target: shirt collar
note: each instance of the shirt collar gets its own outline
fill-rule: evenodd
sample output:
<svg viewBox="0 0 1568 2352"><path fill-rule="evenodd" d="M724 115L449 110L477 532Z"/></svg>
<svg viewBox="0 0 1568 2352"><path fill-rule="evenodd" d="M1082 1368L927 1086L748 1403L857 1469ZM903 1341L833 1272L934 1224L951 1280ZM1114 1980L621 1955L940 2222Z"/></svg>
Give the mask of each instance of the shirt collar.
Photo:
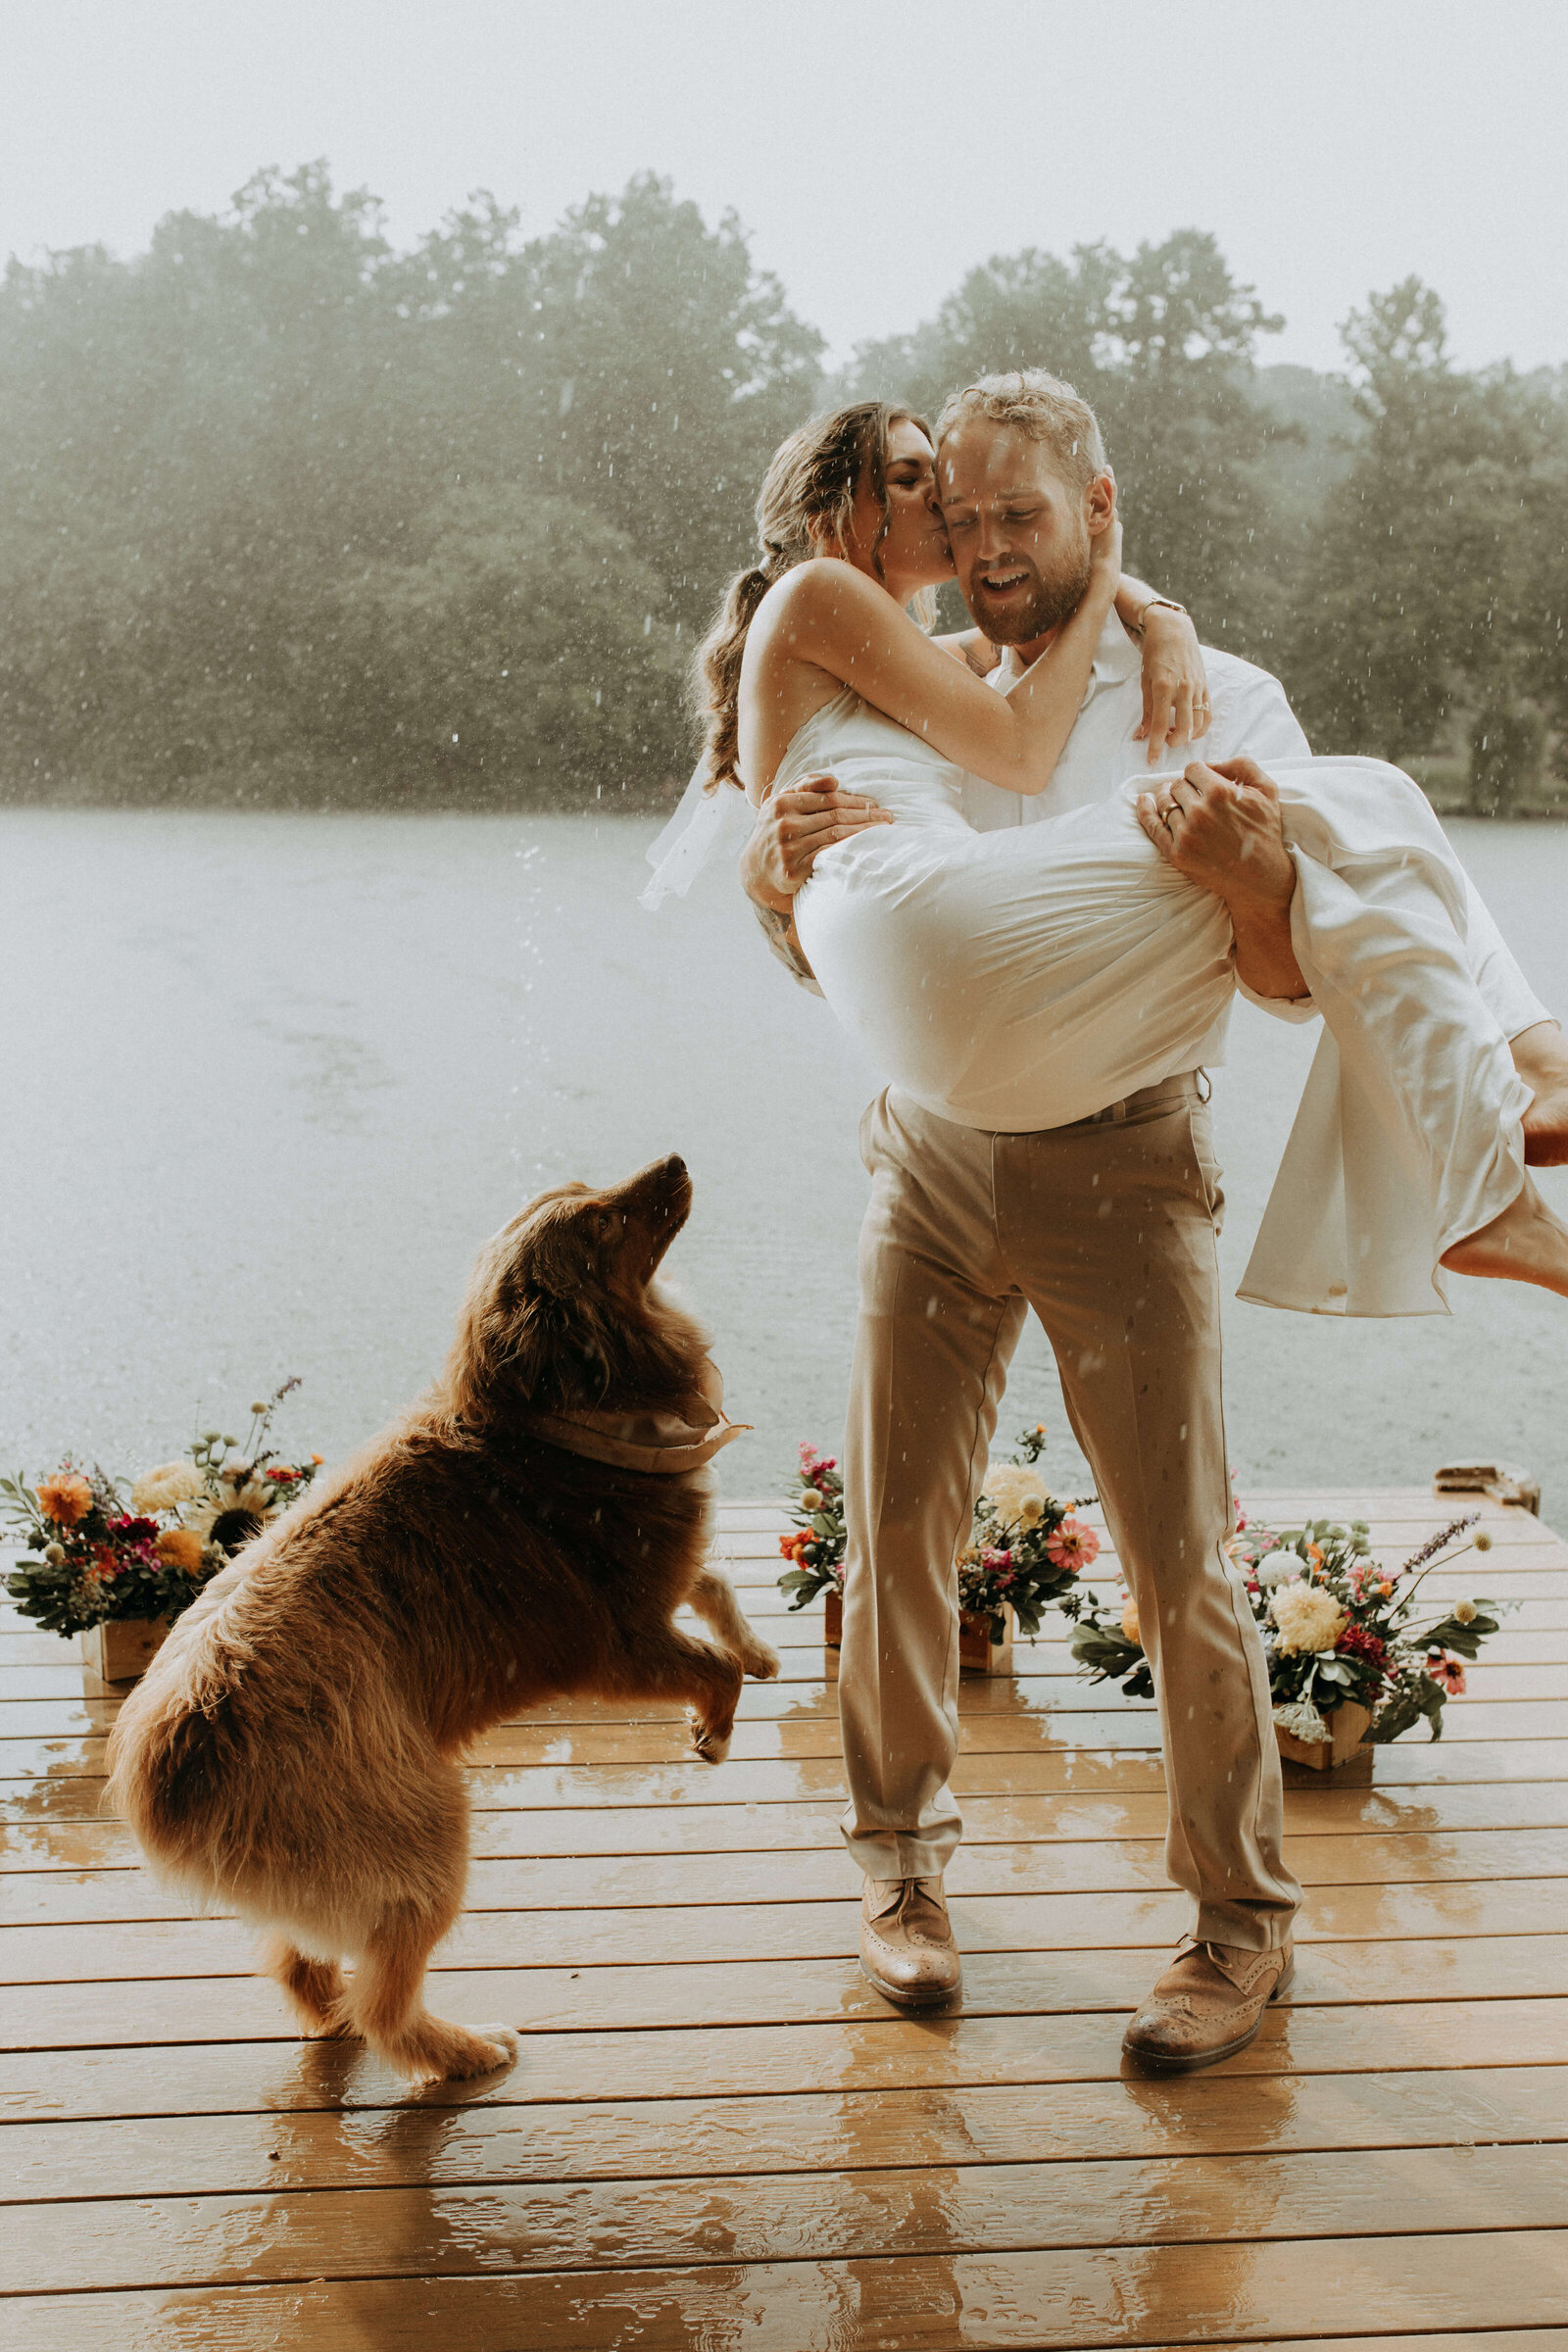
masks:
<svg viewBox="0 0 1568 2352"><path fill-rule="evenodd" d="M1136 675L1141 665L1141 654L1124 629L1113 607L1107 616L1095 652L1085 702L1103 689L1124 684ZM1008 683L1022 672L1012 647L1004 647L996 676L1000 685Z"/></svg>

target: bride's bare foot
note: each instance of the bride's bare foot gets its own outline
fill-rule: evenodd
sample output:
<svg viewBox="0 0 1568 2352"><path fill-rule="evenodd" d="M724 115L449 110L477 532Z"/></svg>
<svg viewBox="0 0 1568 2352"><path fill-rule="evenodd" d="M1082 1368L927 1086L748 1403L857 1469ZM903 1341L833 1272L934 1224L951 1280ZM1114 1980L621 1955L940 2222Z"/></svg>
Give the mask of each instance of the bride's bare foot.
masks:
<svg viewBox="0 0 1568 2352"><path fill-rule="evenodd" d="M1548 1207L1527 1176L1522 1192L1497 1218L1444 1252L1443 1266L1474 1277L1507 1279L1534 1283L1568 1297L1568 1228Z"/></svg>
<svg viewBox="0 0 1568 2352"><path fill-rule="evenodd" d="M1531 1088L1535 1098L1523 1120L1525 1159L1529 1165L1568 1165L1568 1043L1556 1021L1546 1021L1526 1030L1511 1042L1511 1054L1520 1078Z"/></svg>

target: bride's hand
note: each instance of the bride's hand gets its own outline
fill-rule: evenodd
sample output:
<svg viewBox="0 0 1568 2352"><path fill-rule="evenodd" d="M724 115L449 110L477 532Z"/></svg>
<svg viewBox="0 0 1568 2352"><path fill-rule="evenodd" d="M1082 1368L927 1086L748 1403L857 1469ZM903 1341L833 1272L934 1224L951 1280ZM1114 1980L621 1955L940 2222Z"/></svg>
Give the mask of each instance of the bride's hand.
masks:
<svg viewBox="0 0 1568 2352"><path fill-rule="evenodd" d="M1209 729L1211 710L1207 678L1198 634L1189 614L1175 608L1156 604L1147 608L1142 617L1142 655L1143 719L1133 739L1149 741L1148 763L1154 765L1172 745L1199 740Z"/></svg>

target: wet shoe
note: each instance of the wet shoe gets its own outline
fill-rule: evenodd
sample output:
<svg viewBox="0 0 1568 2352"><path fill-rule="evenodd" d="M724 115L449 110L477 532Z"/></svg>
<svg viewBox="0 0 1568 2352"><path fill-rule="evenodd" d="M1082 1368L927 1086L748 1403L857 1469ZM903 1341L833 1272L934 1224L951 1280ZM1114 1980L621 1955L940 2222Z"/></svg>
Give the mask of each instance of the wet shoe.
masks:
<svg viewBox="0 0 1568 2352"><path fill-rule="evenodd" d="M961 1989L961 1961L953 1937L941 1877L880 1882L867 1877L863 1885L859 1945L860 1968L870 1984L889 1999L906 2006L928 2006L947 2000Z"/></svg>
<svg viewBox="0 0 1568 2352"><path fill-rule="evenodd" d="M1229 2057L1248 2047L1258 2033L1266 2006L1287 1989L1295 1971L1291 1943L1264 1952L1188 1939L1179 1947L1177 1957L1137 2011L1124 2035L1123 2049L1145 2066L1164 2072L1194 2071Z"/></svg>

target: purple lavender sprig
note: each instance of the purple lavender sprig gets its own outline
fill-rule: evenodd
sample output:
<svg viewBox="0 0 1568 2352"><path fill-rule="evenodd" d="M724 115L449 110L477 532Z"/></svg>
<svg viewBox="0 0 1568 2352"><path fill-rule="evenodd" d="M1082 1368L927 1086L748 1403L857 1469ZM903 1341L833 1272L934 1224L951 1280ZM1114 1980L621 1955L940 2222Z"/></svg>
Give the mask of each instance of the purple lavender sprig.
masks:
<svg viewBox="0 0 1568 2352"><path fill-rule="evenodd" d="M1434 1536L1402 1564L1400 1575L1407 1575L1421 1568L1446 1546L1479 1522L1481 1514L1478 1510L1455 1520Z"/></svg>

